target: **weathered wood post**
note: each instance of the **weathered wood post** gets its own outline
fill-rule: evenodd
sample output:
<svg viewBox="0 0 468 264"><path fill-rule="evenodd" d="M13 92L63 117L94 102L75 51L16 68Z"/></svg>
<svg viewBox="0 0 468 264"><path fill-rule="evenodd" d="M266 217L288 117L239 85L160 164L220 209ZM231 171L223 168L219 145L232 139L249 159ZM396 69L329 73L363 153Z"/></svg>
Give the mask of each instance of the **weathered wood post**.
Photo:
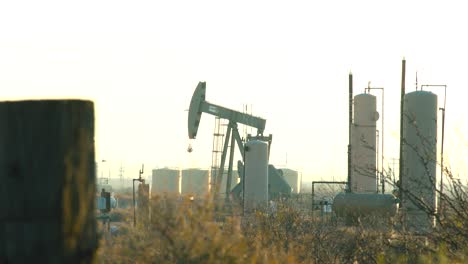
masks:
<svg viewBox="0 0 468 264"><path fill-rule="evenodd" d="M94 261L97 244L95 212L95 164L94 141L94 105L92 101L70 100L41 100L33 101L0 102L0 263L89 263Z"/></svg>

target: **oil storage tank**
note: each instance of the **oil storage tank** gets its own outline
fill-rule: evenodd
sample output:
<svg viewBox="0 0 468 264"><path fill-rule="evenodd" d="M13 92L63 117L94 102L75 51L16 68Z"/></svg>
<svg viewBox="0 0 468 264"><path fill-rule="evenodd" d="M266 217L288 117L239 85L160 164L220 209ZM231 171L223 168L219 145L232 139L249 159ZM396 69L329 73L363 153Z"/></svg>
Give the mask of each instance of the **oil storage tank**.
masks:
<svg viewBox="0 0 468 264"><path fill-rule="evenodd" d="M298 171L287 168L281 168L280 170L282 173L282 175L286 181L290 186L292 189L292 193L296 194L300 193L301 183L301 179L299 174Z"/></svg>
<svg viewBox="0 0 468 264"><path fill-rule="evenodd" d="M425 91L417 91L406 94L404 98L403 125L403 174L401 178L402 208L405 215L406 225L409 230L424 232L428 231L433 227L435 222L433 217L425 212L436 210L436 201L435 197L437 152L437 96L431 92Z"/></svg>
<svg viewBox="0 0 468 264"><path fill-rule="evenodd" d="M250 140L245 145L245 164L244 195L244 211L250 211L259 208L265 208L268 204L268 153L268 145L266 142L258 140Z"/></svg>
<svg viewBox="0 0 468 264"><path fill-rule="evenodd" d="M184 196L186 194L193 195L198 197L202 197L208 194L209 186L209 177L208 170L197 169L191 168L193 169L188 169L182 170L181 179L181 192Z"/></svg>
<svg viewBox="0 0 468 264"><path fill-rule="evenodd" d="M152 189L151 191L153 196L159 194L179 195L180 173L180 169L162 168L160 169L154 169L152 172Z"/></svg>
<svg viewBox="0 0 468 264"><path fill-rule="evenodd" d="M376 122L379 117L379 115L376 109L376 97L370 94L365 93L354 96L354 120L352 128L352 135L351 139L352 155L351 192L362 193L376 193L377 189L376 174Z"/></svg>

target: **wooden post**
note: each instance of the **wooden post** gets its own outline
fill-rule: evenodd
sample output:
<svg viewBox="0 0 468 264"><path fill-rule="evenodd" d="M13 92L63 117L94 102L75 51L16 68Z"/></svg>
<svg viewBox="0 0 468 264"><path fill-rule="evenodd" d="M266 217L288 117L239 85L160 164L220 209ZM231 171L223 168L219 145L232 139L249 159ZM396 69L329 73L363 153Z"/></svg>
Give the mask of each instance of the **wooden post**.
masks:
<svg viewBox="0 0 468 264"><path fill-rule="evenodd" d="M95 254L98 243L96 234L95 203L96 192L95 187L94 120L94 105L92 101L70 100L41 100L32 101L0 102L0 263L89 263L95 261Z"/></svg>

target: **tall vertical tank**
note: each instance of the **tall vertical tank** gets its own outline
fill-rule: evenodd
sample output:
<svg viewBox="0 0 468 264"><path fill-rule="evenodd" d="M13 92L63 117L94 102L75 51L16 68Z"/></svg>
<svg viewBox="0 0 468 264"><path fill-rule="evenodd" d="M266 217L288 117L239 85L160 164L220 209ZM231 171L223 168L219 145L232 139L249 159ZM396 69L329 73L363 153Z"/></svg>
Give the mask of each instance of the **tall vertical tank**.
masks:
<svg viewBox="0 0 468 264"><path fill-rule="evenodd" d="M376 122L379 117L379 115L376 109L376 97L370 94L359 94L354 97L354 122L352 128L352 138L351 142L352 154L352 163L351 188L352 192L361 193L374 193L377 191L376 174Z"/></svg>
<svg viewBox="0 0 468 264"><path fill-rule="evenodd" d="M201 198L208 193L209 185L209 177L208 170L196 169L186 169L182 170L181 183L181 191L182 195L187 194L195 195Z"/></svg>
<svg viewBox="0 0 468 264"><path fill-rule="evenodd" d="M406 222L407 226L410 230L421 231L426 231L434 225L434 219L425 213L421 206L428 207L432 209L436 208L435 194L436 174L437 148L437 96L431 92L425 91L415 91L405 95L404 99L403 124L403 177L401 177L401 183L403 194L402 208L406 213Z"/></svg>
<svg viewBox="0 0 468 264"><path fill-rule="evenodd" d="M244 192L244 210L249 211L256 208L265 208L268 204L268 144L265 142L257 140L250 140L245 145L245 169Z"/></svg>
<svg viewBox="0 0 468 264"><path fill-rule="evenodd" d="M154 169L152 172L152 191L151 189L152 194L162 194L164 193L172 195L179 195L180 170L177 169L163 168L161 169Z"/></svg>

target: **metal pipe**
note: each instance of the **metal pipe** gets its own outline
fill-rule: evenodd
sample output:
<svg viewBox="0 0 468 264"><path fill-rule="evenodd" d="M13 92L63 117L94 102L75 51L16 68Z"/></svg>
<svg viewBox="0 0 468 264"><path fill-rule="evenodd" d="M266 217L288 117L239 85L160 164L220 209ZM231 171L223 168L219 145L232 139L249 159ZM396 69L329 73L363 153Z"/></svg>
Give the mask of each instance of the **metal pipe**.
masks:
<svg viewBox="0 0 468 264"><path fill-rule="evenodd" d="M404 205L403 204L403 193L401 190L403 175L403 169L404 164L403 159L403 146L404 142L403 135L403 123L404 125L403 117L404 106L405 84L406 66L406 62L405 58L403 58L402 63L402 73L401 86L400 117L400 150L399 171L399 184L398 188L400 189L399 193L400 195L400 206Z"/></svg>
<svg viewBox="0 0 468 264"><path fill-rule="evenodd" d="M381 149L382 152L381 157L382 161L381 166L382 166L381 173L381 178L382 194L386 193L385 192L385 179L383 174L384 170L384 129L384 108L384 101L385 103L384 96L384 90L382 87L382 119L381 123L382 125L381 140L382 144Z"/></svg>
<svg viewBox="0 0 468 264"><path fill-rule="evenodd" d="M352 114L353 108L353 77L351 71L349 74L349 130L348 141L349 139L348 148L348 176L347 180L348 184L347 192L351 192L352 162L352 147L351 142L352 138L352 126L353 118Z"/></svg>
<svg viewBox="0 0 468 264"><path fill-rule="evenodd" d="M370 90L378 90L382 91L382 103L381 110L382 112L381 125L381 167L382 167L380 171L381 175L381 179L382 193L385 193L385 180L383 176L384 166L384 119L384 88L382 87L368 87L367 89L370 94ZM377 167L378 169L378 164Z"/></svg>
<svg viewBox="0 0 468 264"><path fill-rule="evenodd" d="M139 170L139 178L135 179L132 180L133 186L133 200L134 218L134 228L136 225L136 214L135 197L135 181L139 181L140 183L146 181L140 176L143 174L144 168L144 163L142 166L142 169Z"/></svg>
<svg viewBox="0 0 468 264"><path fill-rule="evenodd" d="M134 221L134 228L136 225L136 213L135 198L135 181L138 179L133 179L133 201Z"/></svg>
<svg viewBox="0 0 468 264"><path fill-rule="evenodd" d="M313 213L314 207L314 199L315 193L314 188L315 184L345 184L349 186L349 182L339 181L312 181L312 211Z"/></svg>
<svg viewBox="0 0 468 264"><path fill-rule="evenodd" d="M380 192L379 191L379 159L378 160L379 154L379 144L376 144L376 160L377 162L376 167L377 169L375 173L376 175L376 188L377 186L376 193ZM380 132L379 130L376 130L376 141L379 142Z"/></svg>
<svg viewBox="0 0 468 264"><path fill-rule="evenodd" d="M348 182L342 181L314 181L311 183L315 184L313 183L318 184L345 184Z"/></svg>
<svg viewBox="0 0 468 264"><path fill-rule="evenodd" d="M239 182L243 185L241 185L242 189L242 216L245 216L245 183L244 185L245 179L245 173L246 161L245 157L246 147L244 144L242 154L244 158L244 163L242 169L241 182Z"/></svg>
<svg viewBox="0 0 468 264"><path fill-rule="evenodd" d="M440 197L442 196L443 192L443 184L444 166L444 159L443 155L444 151L444 141L445 115L445 108L440 108L438 109L442 110L442 131L441 154L441 174L440 189L440 193L439 197ZM440 213L442 213L443 209L443 205L441 197L439 200Z"/></svg>
<svg viewBox="0 0 468 264"><path fill-rule="evenodd" d="M314 205L314 181L312 181L311 188L311 201L312 199L311 204L311 214L313 217Z"/></svg>
<svg viewBox="0 0 468 264"><path fill-rule="evenodd" d="M439 108L439 110L442 110L442 121L441 150L441 169L440 178L441 176L440 185L439 205L439 209L441 213L443 209L442 201L440 198L443 193L443 185L444 165L444 161L443 157L444 149L445 119L446 105L446 97L447 85L441 85L437 84L429 85L425 84L427 85L421 85L421 90L423 90L423 87L439 87L444 88L444 103L443 107Z"/></svg>

